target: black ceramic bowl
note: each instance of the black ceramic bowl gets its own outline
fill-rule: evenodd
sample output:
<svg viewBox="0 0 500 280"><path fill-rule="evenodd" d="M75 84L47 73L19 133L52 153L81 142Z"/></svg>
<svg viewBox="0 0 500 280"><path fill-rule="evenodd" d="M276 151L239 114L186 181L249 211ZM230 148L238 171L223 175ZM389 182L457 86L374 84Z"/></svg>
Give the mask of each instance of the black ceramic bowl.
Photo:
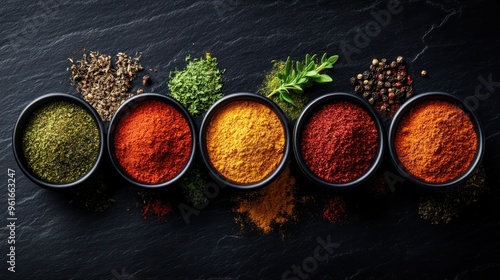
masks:
<svg viewBox="0 0 500 280"><path fill-rule="evenodd" d="M426 188L435 189L440 189L455 186L467 180L475 171L479 166L484 153L485 145L485 141L484 132L482 128L478 117L474 110L469 105L459 98L448 93L442 92L429 92L414 96L414 97L404 103L404 104L395 115L391 123L388 135L388 146L391 158L395 166L398 170L400 174L415 184ZM468 169L461 175L451 181L443 183L431 183L418 179L405 169L399 159L396 153L394 141L399 124L403 118L415 105L428 100L443 100L455 105L462 109L470 118L475 130L477 137L477 152Z"/></svg>
<svg viewBox="0 0 500 280"><path fill-rule="evenodd" d="M316 184L322 186L337 189L348 189L360 185L372 176L379 167L382 161L385 145L384 141L385 137L384 128L379 116L377 113L369 103L357 95L346 93L330 93L321 96L315 99L308 104L301 113L295 124L293 135L293 145L295 157L300 168L307 177ZM364 109L373 120L378 132L378 143L376 155L370 167L360 176L352 181L343 183L330 182L314 174L307 165L301 153L301 140L303 128L309 120L311 116L315 113L324 105L336 101L346 101L357 105ZM324 139L324 141L328 141L328 139Z"/></svg>
<svg viewBox="0 0 500 280"><path fill-rule="evenodd" d="M183 176L187 174L193 163L196 153L196 131L194 122L190 114L181 103L171 97L154 93L142 93L144 94L137 95L124 102L117 110L113 116L108 129L107 142L108 151L112 164L119 174L127 181L136 186L144 188L153 189L163 188L174 184L180 180ZM124 170L116 158L114 144L116 127L120 123L121 119L142 103L151 100L157 100L165 103L177 109L187 120L190 128L192 139L192 143L191 152L188 160L183 169L175 176L169 180L156 184L151 184L140 182L129 176Z"/></svg>
<svg viewBox="0 0 500 280"><path fill-rule="evenodd" d="M290 130L288 126L287 119L281 109L272 101L260 95L253 93L244 93L233 93L222 98L212 105L204 116L202 123L199 138L200 136L200 148L202 159L208 169L211 176L222 186L229 186L238 189L247 190L260 188L272 182L286 167L288 159L291 142ZM206 146L206 137L208 126L213 118L221 108L235 101L252 101L260 103L271 109L278 117L283 125L285 136L285 144L283 157L275 170L262 180L255 183L245 184L235 182L224 177L212 164L210 160Z"/></svg>
<svg viewBox="0 0 500 280"><path fill-rule="evenodd" d="M19 117L15 125L12 141L15 159L23 172L28 178L38 185L50 189L65 189L79 185L85 181L96 172L103 156L105 144L105 139L103 126L99 116L93 107L83 100L70 94L60 93L49 93L38 98L31 102L23 111ZM36 110L45 105L57 101L65 101L73 103L81 107L91 114L98 128L100 143L98 155L93 166L88 173L77 180L69 183L57 184L44 181L31 171L27 164L27 161L24 155L22 144L22 140L25 127L31 116Z"/></svg>

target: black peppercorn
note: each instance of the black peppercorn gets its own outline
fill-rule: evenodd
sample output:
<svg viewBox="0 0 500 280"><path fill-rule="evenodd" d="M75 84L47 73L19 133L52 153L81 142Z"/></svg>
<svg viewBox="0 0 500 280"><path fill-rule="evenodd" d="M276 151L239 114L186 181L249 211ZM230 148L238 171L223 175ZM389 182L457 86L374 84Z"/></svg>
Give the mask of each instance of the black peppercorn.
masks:
<svg viewBox="0 0 500 280"><path fill-rule="evenodd" d="M355 77L351 77L350 80L351 85L355 85L356 83L356 78Z"/></svg>
<svg viewBox="0 0 500 280"><path fill-rule="evenodd" d="M369 79L371 75L369 71L364 71L363 74L363 79L368 80Z"/></svg>

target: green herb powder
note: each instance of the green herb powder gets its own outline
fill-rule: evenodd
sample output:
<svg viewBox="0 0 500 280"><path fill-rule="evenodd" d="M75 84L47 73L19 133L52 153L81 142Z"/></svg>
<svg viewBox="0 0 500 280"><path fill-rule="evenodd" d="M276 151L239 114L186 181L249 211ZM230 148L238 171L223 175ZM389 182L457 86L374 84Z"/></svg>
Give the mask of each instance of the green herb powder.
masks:
<svg viewBox="0 0 500 280"><path fill-rule="evenodd" d="M100 144L99 131L97 125L92 116L83 108L73 103L64 101L59 101L45 105L34 112L25 129L23 137L23 150L29 167L36 176L45 181L58 184L76 181L90 171L97 158Z"/></svg>

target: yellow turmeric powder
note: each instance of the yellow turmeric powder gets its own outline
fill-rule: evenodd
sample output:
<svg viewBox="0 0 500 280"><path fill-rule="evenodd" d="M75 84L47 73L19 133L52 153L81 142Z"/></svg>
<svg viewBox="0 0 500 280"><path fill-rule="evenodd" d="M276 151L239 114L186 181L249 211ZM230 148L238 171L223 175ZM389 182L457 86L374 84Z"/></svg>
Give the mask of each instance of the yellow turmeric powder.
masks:
<svg viewBox="0 0 500 280"><path fill-rule="evenodd" d="M273 226L280 226L293 219L295 215L295 179L292 175L288 166L279 177L267 186L248 195L246 193L237 199L237 205L234 210L238 215L235 219L238 224L243 227L247 220L255 225L265 234L271 233Z"/></svg>
<svg viewBox="0 0 500 280"><path fill-rule="evenodd" d="M255 101L239 100L228 104L221 108L212 119L207 129L206 142L208 156L213 167L227 179L240 184L251 184L261 181L275 170L283 158L285 143L285 131L283 125L275 112L265 105Z"/></svg>

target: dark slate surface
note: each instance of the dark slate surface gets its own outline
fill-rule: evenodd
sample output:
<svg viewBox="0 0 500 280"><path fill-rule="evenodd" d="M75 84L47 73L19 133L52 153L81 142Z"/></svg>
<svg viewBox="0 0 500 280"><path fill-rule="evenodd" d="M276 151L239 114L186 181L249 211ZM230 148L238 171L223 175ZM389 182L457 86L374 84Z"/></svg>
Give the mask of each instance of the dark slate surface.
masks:
<svg viewBox="0 0 500 280"><path fill-rule="evenodd" d="M2 224L7 225L7 168L16 169L16 273L7 272L8 228L2 227L0 279L278 279L295 265L306 264L311 272L289 273L289 279L452 279L497 279L500 274L500 214L498 193L500 149L500 100L499 93L500 70L498 10L492 6L495 1L402 1L379 29L372 29L371 37L364 37L366 26L375 20L374 14L387 14L388 1L252 1L224 0L202 1L148 1L142 4L124 4L119 1L53 1L8 1L0 6L0 74L2 118L0 122L1 174ZM416 209L421 191L408 184L398 184L392 200L362 208L356 221L345 224L330 224L316 211L287 227L284 239L278 232L264 236L250 229L241 230L234 222L228 198L232 193L227 189L197 216L193 215L188 225L177 211L165 221L144 218L136 204L136 190L111 173L116 201L105 213L93 213L76 207L58 192L42 189L30 182L21 172L13 158L11 136L14 123L23 108L36 97L49 92L77 93L69 81L67 57L81 57L82 49L99 51L107 54L143 52L141 64L158 71L150 73L154 81L150 91L167 94L166 83L169 71L183 66L185 55L200 56L210 51L226 70L226 92L256 91L273 59L301 58L307 53L340 54L340 59L333 72L334 84L318 88L314 95L334 91L352 92L349 77L365 69L373 57L393 59L400 54L407 58L409 70L415 78L415 91L419 93L436 90L449 92L464 98L480 93L476 110L484 126L487 147L484 161L487 171L487 183L494 191L448 225L433 226L419 218ZM336 243L331 253L315 267L311 261L319 244L318 238ZM302 188L314 193L323 193L299 176ZM423 68L430 74L426 79L417 75ZM494 81L488 89L481 79Z"/></svg>

